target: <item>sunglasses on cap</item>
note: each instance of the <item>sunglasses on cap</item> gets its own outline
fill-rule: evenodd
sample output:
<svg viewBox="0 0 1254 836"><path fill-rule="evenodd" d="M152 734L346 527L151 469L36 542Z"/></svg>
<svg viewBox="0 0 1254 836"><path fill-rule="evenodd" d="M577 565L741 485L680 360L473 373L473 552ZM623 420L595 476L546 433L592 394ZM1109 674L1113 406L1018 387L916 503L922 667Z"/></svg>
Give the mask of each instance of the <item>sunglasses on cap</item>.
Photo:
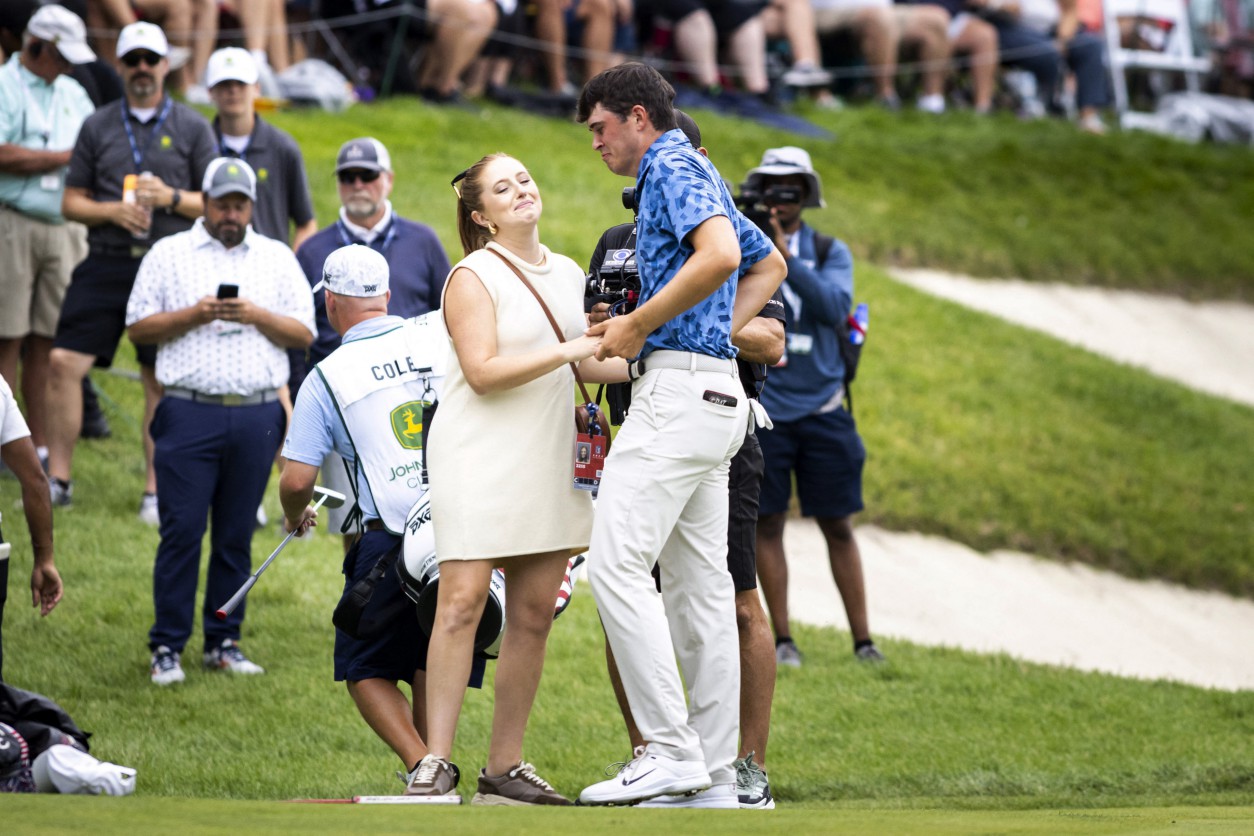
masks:
<svg viewBox="0 0 1254 836"><path fill-rule="evenodd" d="M341 184L348 185L356 181L364 183L371 183L378 179L380 175L380 171L370 170L349 169L341 171L336 175Z"/></svg>
<svg viewBox="0 0 1254 836"><path fill-rule="evenodd" d="M160 62L162 57L151 52L137 50L129 52L121 58L122 63L130 68L138 67L141 62L151 67L157 66Z"/></svg>

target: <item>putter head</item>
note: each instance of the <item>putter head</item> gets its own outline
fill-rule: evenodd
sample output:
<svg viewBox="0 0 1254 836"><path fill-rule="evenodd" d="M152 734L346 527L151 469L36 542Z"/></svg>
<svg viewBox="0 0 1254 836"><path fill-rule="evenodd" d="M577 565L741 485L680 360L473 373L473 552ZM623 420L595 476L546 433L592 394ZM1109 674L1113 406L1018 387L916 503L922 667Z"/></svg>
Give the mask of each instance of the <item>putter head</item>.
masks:
<svg viewBox="0 0 1254 836"><path fill-rule="evenodd" d="M315 503L321 501L324 508L337 508L343 506L346 502L346 498L345 494L320 486L315 486L313 492L313 499Z"/></svg>

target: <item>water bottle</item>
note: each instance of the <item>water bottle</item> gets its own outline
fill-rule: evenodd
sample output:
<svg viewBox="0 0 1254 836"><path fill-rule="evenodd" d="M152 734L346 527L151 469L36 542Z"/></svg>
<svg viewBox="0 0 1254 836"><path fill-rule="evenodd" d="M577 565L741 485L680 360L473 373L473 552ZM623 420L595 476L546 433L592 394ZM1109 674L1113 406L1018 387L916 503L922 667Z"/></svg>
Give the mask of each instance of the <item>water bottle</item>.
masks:
<svg viewBox="0 0 1254 836"><path fill-rule="evenodd" d="M854 345L862 345L865 341L867 330L869 326L869 309L867 303L861 303L856 306L855 312L849 317L850 332L849 337L850 343Z"/></svg>

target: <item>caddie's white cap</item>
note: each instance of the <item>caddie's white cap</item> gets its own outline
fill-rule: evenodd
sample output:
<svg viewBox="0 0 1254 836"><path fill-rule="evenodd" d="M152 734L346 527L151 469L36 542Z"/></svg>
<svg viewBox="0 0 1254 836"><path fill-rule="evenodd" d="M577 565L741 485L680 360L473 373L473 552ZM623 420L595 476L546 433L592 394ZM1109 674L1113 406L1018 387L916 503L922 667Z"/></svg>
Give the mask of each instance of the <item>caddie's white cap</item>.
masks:
<svg viewBox="0 0 1254 836"><path fill-rule="evenodd" d="M59 744L50 747L36 757L31 768L36 786L40 792L55 792L67 794L79 794L121 796L129 795L134 792L137 773L135 769L100 761L89 754L69 745Z"/></svg>
<svg viewBox="0 0 1254 836"><path fill-rule="evenodd" d="M239 157L221 157L212 161L207 168L203 180L202 191L207 198L219 198L229 194L241 194L255 202L256 198L256 176L249 164Z"/></svg>
<svg viewBox="0 0 1254 836"><path fill-rule="evenodd" d="M130 52L139 49L145 49L163 57L167 56L170 48L165 34L159 26L145 21L140 21L124 27L118 35L116 53L119 59L123 57Z"/></svg>
<svg viewBox="0 0 1254 836"><path fill-rule="evenodd" d="M812 165L809 153L799 147L786 146L767 150L764 154L760 166L750 171L746 178L745 185L755 190L760 190L763 177L800 175L807 181L808 191L803 207L821 208L825 207L822 192L821 180Z"/></svg>
<svg viewBox="0 0 1254 836"><path fill-rule="evenodd" d="M247 50L237 47L228 47L217 50L211 54L206 68L205 79L206 87L210 89L223 81L237 81L247 85L257 83L259 76L256 60Z"/></svg>
<svg viewBox="0 0 1254 836"><path fill-rule="evenodd" d="M26 30L27 34L42 41L50 42L65 59L73 64L85 64L96 60L96 55L88 45L84 22L74 13L59 5L48 5L40 8L29 19Z"/></svg>
<svg viewBox="0 0 1254 836"><path fill-rule="evenodd" d="M380 296L388 293L390 270L387 261L381 254L369 247L357 243L336 249L325 259L321 281L312 288L314 293L324 288L338 295L366 298Z"/></svg>

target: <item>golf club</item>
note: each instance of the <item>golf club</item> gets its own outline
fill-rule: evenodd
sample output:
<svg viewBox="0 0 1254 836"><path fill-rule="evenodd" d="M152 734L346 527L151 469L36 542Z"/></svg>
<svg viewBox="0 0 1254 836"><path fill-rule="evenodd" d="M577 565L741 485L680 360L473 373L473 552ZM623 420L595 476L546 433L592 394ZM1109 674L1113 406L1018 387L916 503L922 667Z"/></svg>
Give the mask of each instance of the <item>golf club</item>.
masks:
<svg viewBox="0 0 1254 836"><path fill-rule="evenodd" d="M278 555L300 528L288 533L281 543L231 598L216 611L216 617L220 620L224 620L242 601L261 575ZM316 485L313 490L317 500L313 506L314 512L324 505L329 508L341 507L346 501L345 495L327 488Z"/></svg>

